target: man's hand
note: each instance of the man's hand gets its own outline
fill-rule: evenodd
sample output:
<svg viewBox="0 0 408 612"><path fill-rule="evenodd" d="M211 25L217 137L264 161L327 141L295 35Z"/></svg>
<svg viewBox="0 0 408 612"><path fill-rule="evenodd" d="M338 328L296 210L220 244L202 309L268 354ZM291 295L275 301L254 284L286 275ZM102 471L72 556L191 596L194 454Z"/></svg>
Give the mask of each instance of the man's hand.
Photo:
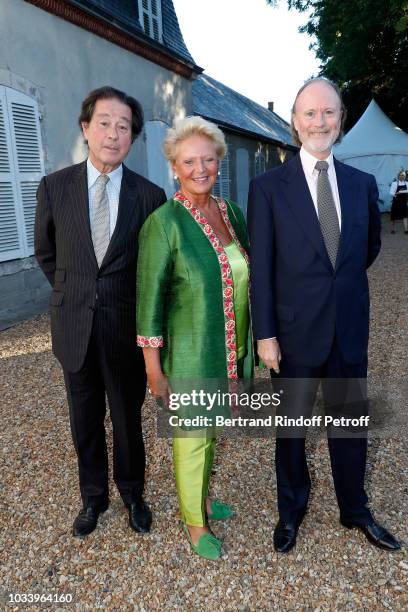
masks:
<svg viewBox="0 0 408 612"><path fill-rule="evenodd" d="M257 340L257 346L258 354L260 358L267 368L274 370L278 374L280 371L279 364L281 360L281 353L278 341L274 338L269 339Z"/></svg>

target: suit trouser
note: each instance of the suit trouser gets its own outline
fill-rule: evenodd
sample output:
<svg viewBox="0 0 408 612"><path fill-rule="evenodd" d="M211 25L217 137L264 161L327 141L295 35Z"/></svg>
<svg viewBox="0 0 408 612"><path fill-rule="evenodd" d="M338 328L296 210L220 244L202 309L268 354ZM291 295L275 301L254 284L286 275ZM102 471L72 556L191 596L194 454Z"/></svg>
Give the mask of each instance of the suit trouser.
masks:
<svg viewBox="0 0 408 612"><path fill-rule="evenodd" d="M78 372L73 373L64 370L64 375L69 406L71 431L78 460L80 490L84 506L106 504L109 498L108 481L108 457L104 423L106 411L105 392L108 398L113 431L113 477L124 503L128 504L141 498L144 486L145 454L141 423L141 408L145 398L146 386L145 368L141 351L135 345L135 351L130 355L112 355L111 347L106 346L103 327L96 311L89 345L83 366Z"/></svg>
<svg viewBox="0 0 408 612"><path fill-rule="evenodd" d="M333 412L326 406L332 406L337 403L335 411L338 415L342 413L346 415L355 412L351 416L361 415L367 409L363 390L361 401L354 402L355 408L350 404L342 406L342 397L349 393L351 386L365 385L367 373L367 359L358 364L348 364L343 359L335 336L328 359L319 367L294 366L282 357L279 378L300 380L287 381L295 405L294 410L298 416L302 411L304 416L310 416L310 411L316 397L320 379L322 379L322 389L326 412ZM363 524L372 517L367 505L368 500L364 489L367 449L367 435L366 430L358 434L340 436L341 432L332 428L328 433L328 443L333 479L341 518L347 521ZM281 437L277 430L276 450L275 454L279 516L282 521L294 523L299 522L306 511L311 485L305 454L305 434L300 437ZM356 394L355 388L352 393L355 400ZM342 379L337 385L335 379Z"/></svg>

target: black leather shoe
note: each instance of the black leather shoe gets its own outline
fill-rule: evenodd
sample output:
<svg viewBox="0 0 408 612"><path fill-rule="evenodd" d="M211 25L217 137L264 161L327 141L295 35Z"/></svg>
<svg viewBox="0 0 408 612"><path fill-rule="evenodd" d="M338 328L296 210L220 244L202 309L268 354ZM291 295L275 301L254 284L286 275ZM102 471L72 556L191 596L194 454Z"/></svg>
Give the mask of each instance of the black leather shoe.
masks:
<svg viewBox="0 0 408 612"><path fill-rule="evenodd" d="M93 531L94 531L97 525L99 515L107 510L109 504L106 504L102 506L90 506L82 508L75 520L73 524L73 533L74 537L84 537L88 535Z"/></svg>
<svg viewBox="0 0 408 612"><path fill-rule="evenodd" d="M132 503L127 506L129 514L129 524L131 528L135 531L139 533L149 533L152 521L152 514L149 508L145 502L142 499L141 501Z"/></svg>
<svg viewBox="0 0 408 612"><path fill-rule="evenodd" d="M300 523L287 523L279 520L275 528L274 533L274 547L277 552L284 553L288 552L295 546L296 542L297 533L299 528Z"/></svg>
<svg viewBox="0 0 408 612"><path fill-rule="evenodd" d="M340 520L341 524L348 529L357 528L363 532L369 542L378 547L393 552L400 550L401 546L397 540L383 527L377 523L373 518L372 520L363 525L351 523L346 521Z"/></svg>

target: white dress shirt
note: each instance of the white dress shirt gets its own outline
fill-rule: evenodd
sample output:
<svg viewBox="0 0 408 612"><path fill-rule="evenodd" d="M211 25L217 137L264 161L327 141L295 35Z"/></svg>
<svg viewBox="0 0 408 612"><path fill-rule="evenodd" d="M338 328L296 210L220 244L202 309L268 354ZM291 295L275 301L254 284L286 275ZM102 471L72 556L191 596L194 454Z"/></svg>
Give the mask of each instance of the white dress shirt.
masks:
<svg viewBox="0 0 408 612"><path fill-rule="evenodd" d="M393 182L390 189L390 195L394 197L399 186L403 186L405 187L404 189L399 191L399 193L407 193L408 191L408 183L405 181L399 181L399 180Z"/></svg>
<svg viewBox="0 0 408 612"><path fill-rule="evenodd" d="M306 151L302 146L300 150L300 157L302 166L317 215L318 215L317 200L317 181L319 172L315 168L316 162L321 161ZM333 155L331 152L329 157L324 160L329 164L328 171L328 176L331 187L339 222L339 227L341 231L341 210L336 175L334 166ZM277 339L275 337L268 339Z"/></svg>
<svg viewBox="0 0 408 612"><path fill-rule="evenodd" d="M106 187L107 194L109 202L110 220L109 237L111 238L115 228L118 214L119 200L123 170L122 163L119 167L108 174L109 178ZM93 206L94 204L94 196L96 188L95 184L98 178L102 173L93 166L92 162L88 158L87 163L87 177L88 187L89 213L91 228L92 233Z"/></svg>
<svg viewBox="0 0 408 612"><path fill-rule="evenodd" d="M315 169L316 161L322 161L316 158L308 152L302 147L300 150L300 157L303 169L316 212L318 216L317 199L317 183L319 172ZM340 200L332 151L329 156L324 160L329 164L328 171L328 176L338 217L340 230L341 230L341 211Z"/></svg>

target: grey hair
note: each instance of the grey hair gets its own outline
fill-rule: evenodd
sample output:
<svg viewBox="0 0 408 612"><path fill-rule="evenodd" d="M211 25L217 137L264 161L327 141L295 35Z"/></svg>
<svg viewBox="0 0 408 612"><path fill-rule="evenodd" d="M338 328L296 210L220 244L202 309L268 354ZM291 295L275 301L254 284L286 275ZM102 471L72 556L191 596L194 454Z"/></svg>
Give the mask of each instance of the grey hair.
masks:
<svg viewBox="0 0 408 612"><path fill-rule="evenodd" d="M192 136L198 135L203 136L212 141L215 147L216 153L219 160L223 159L227 151L227 146L223 132L213 123L206 120L200 116L189 116L177 121L174 126L168 129L163 145L163 149L165 156L169 162L174 163L177 155L177 145L184 140Z"/></svg>
<svg viewBox="0 0 408 612"><path fill-rule="evenodd" d="M344 135L344 127L347 116L347 110L344 104L339 86L328 78L321 76L308 79L297 92L291 111L291 132L294 143L300 147L302 143L301 142L297 131L294 125L293 118L296 112L296 103L300 95L307 87L316 82L321 82L325 83L333 88L339 98L341 110L341 122L339 134L334 144L340 143Z"/></svg>

